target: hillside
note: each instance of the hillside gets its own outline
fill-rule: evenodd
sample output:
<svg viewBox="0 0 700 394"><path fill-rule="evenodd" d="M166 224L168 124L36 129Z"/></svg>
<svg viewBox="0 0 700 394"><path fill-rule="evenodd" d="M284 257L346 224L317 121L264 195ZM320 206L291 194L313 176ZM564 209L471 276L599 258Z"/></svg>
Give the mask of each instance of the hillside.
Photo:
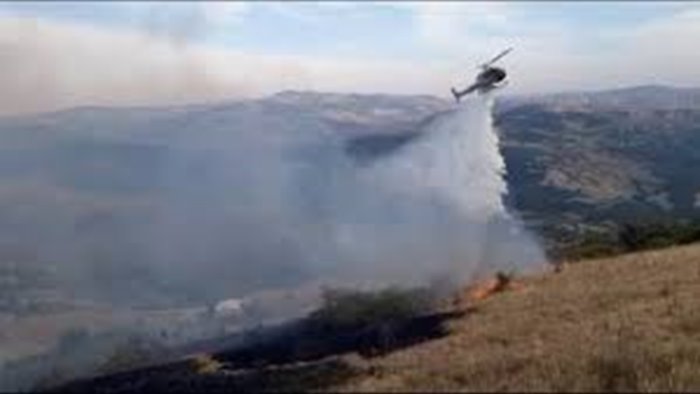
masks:
<svg viewBox="0 0 700 394"><path fill-rule="evenodd" d="M617 258L589 261L569 266L557 274L547 274L525 280L521 290L498 294L479 303L475 313L451 325L452 334L445 338L368 362L364 365L371 372L338 387L357 391L420 390L572 391L697 391L700 387L700 341L700 316L696 294L700 289L700 245L629 255Z"/></svg>
<svg viewBox="0 0 700 394"><path fill-rule="evenodd" d="M506 391L697 391L700 387L700 315L696 296L700 291L700 244L569 265L558 271L520 278L507 290L476 301L463 293L449 304L464 315L446 320L447 332L445 336L395 348L387 353L344 353L320 359L307 359L302 362L279 362L257 367L236 368L237 361L223 353L214 357L200 357L173 364L76 382L60 389L96 392L163 389L220 391L233 389L380 391L491 390Z"/></svg>
<svg viewBox="0 0 700 394"><path fill-rule="evenodd" d="M688 99L686 92L679 92L675 101L668 97L668 90L629 89L629 97L618 91L587 94L582 102L574 101L577 96L552 96L535 103L525 104L503 111L497 121L503 133L503 150L508 166L513 201L515 206L545 220L549 214L574 213L586 221L599 222L605 220L621 221L636 216L697 216L700 208L698 198L700 184L691 171L700 164L700 108L697 104L698 91ZM663 95L664 100L655 99L654 91Z"/></svg>

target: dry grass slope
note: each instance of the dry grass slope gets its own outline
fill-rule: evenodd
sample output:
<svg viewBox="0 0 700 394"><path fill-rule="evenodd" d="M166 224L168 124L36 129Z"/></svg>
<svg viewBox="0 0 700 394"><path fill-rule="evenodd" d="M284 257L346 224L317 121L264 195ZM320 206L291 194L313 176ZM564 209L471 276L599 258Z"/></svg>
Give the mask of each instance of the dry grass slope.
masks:
<svg viewBox="0 0 700 394"><path fill-rule="evenodd" d="M477 302L475 312L451 323L449 336L373 359L352 358L363 373L333 388L342 391L434 391L438 390L505 391L700 391L700 245L688 246L584 262L567 266L562 271L524 279L518 291L506 291Z"/></svg>

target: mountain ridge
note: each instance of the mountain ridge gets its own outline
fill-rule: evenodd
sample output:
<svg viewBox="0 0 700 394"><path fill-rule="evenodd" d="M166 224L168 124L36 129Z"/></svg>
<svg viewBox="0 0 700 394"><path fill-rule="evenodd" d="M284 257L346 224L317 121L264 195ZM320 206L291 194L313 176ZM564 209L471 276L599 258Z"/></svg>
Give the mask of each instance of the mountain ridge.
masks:
<svg viewBox="0 0 700 394"><path fill-rule="evenodd" d="M29 119L39 116L54 115L77 112L121 110L128 111L161 111L188 110L200 108L222 108L231 105L269 101L278 101L290 103L298 103L304 101L315 101L318 105L318 99L339 100L420 100L441 105L448 105L453 102L451 97L428 94L356 93L289 89L256 98L241 98L195 102L187 104L169 105L165 104L128 106L91 105L72 107L38 113L0 116L0 121L7 119ZM617 88L593 90L576 90L546 93L510 94L505 94L499 97L496 101L517 103L519 104L560 99L568 100L597 97L626 97L631 100L640 96L657 95L659 99L651 102L666 107L673 105L674 101L663 103L663 99L675 96L690 98L693 108L700 106L700 87L681 87L659 84L635 85Z"/></svg>

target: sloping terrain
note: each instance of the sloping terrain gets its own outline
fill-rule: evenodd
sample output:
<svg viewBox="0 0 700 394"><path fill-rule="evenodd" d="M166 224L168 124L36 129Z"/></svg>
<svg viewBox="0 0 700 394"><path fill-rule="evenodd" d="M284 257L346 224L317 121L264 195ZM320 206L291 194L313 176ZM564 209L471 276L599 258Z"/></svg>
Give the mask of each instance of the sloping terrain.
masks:
<svg viewBox="0 0 700 394"><path fill-rule="evenodd" d="M518 278L517 285L478 300L466 293L459 294L445 306L463 314L444 321L446 335L439 337L428 335L422 340L377 353L342 350L333 355L264 362L265 357L284 357L283 353L244 353L219 353L214 357L202 356L177 363L72 383L59 389L96 392L123 392L147 389L218 391L234 389L376 391L434 391L439 390L516 391L697 391L700 387L700 310L697 296L700 292L700 244L569 265L559 271ZM249 364L257 356L259 365Z"/></svg>
<svg viewBox="0 0 700 394"><path fill-rule="evenodd" d="M700 388L700 307L697 296L700 292L700 245L689 246L584 262L565 267L559 274L550 273L525 280L521 289L494 295L476 304L476 313L451 324L451 336L367 362L365 375L339 386L346 390L415 390L576 391L696 391Z"/></svg>

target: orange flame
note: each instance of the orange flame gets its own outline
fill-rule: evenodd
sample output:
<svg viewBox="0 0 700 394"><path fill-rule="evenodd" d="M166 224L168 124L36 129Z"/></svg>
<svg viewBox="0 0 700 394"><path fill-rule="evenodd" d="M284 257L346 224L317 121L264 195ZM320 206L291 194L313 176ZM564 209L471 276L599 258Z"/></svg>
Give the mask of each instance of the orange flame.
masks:
<svg viewBox="0 0 700 394"><path fill-rule="evenodd" d="M488 297L493 294L504 290L507 285L507 280L505 281L499 277L495 277L478 284L471 288L468 292L467 298L471 301L477 301L482 300Z"/></svg>
<svg viewBox="0 0 700 394"><path fill-rule="evenodd" d="M527 287L519 281L516 281L509 275L499 272L493 277L469 286L463 291L452 299L450 303L452 308L465 309L473 308L473 303L480 301L500 292L513 290L518 292L523 290Z"/></svg>

